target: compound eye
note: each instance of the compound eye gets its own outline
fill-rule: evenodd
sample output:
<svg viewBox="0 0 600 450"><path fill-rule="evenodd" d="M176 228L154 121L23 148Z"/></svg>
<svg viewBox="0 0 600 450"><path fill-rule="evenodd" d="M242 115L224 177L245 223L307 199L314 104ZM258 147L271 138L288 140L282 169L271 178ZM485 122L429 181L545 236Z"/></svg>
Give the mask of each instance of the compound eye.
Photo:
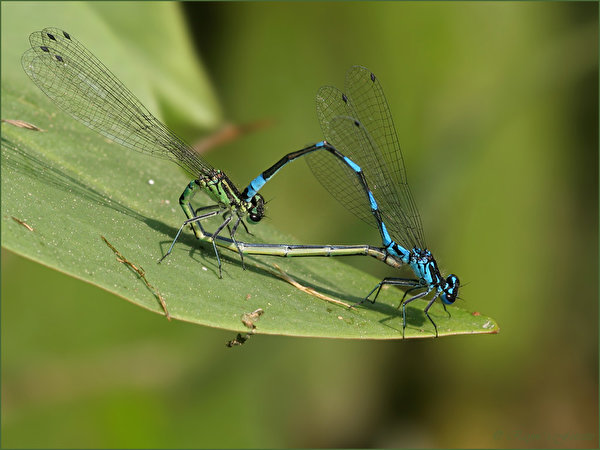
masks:
<svg viewBox="0 0 600 450"><path fill-rule="evenodd" d="M259 223L263 216L258 214L250 213L248 216L248 220L253 223Z"/></svg>
<svg viewBox="0 0 600 450"><path fill-rule="evenodd" d="M454 294L449 293L446 291L441 294L441 299L444 304L449 305L454 303L456 299L456 295Z"/></svg>
<svg viewBox="0 0 600 450"><path fill-rule="evenodd" d="M456 296L455 294L446 292L444 295L445 298L447 303L454 303L455 299L456 301Z"/></svg>

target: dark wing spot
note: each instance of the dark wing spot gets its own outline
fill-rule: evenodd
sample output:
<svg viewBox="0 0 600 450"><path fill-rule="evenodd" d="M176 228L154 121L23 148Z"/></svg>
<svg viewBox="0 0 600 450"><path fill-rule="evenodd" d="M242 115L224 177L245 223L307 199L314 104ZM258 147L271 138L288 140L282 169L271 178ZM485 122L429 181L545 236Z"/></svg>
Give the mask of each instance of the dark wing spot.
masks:
<svg viewBox="0 0 600 450"><path fill-rule="evenodd" d="M348 102L348 98L347 97L343 92L342 95L342 100L346 103Z"/></svg>
<svg viewBox="0 0 600 450"><path fill-rule="evenodd" d="M40 46L40 49L45 52L49 52L49 51L48 47L44 46Z"/></svg>
<svg viewBox="0 0 600 450"><path fill-rule="evenodd" d="M47 36L52 40L56 41L56 40L55 36L49 33L47 33Z"/></svg>
<svg viewBox="0 0 600 450"><path fill-rule="evenodd" d="M370 77L372 82L375 82L376 77L375 76L372 72L370 75Z"/></svg>
<svg viewBox="0 0 600 450"><path fill-rule="evenodd" d="M59 55L55 55L55 57L58 61L63 62L64 62L63 58Z"/></svg>
<svg viewBox="0 0 600 450"><path fill-rule="evenodd" d="M70 40L71 39L69 34L67 32L63 31L63 33L64 37Z"/></svg>

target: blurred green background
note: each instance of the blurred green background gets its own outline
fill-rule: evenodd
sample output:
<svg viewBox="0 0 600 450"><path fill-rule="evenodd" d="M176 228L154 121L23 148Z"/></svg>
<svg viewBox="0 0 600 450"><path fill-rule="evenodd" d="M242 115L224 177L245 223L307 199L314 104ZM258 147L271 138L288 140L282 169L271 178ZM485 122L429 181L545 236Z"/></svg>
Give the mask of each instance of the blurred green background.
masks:
<svg viewBox="0 0 600 450"><path fill-rule="evenodd" d="M211 151L206 157L242 185L285 153L322 138L314 109L314 95L321 84L343 85L345 69L354 64L366 65L378 75L386 91L429 243L445 273L457 273L464 284L464 306L494 317L502 328L499 335L406 342L359 342L259 336L232 350L224 346L234 333L167 321L103 291L6 251L2 252L2 447L521 447L590 448L598 445L598 3L427 3L59 3L2 2L2 84L25 83L19 59L30 32L52 25L66 29L99 55L135 93L190 142L211 134L224 124L272 120L271 125ZM301 161L265 187L270 223L308 243L377 243L377 233L353 217L324 192ZM161 90L160 77L128 63L128 53L158 43L165 46L164 60L154 61L157 71L171 72L191 96ZM187 53L160 40L165 29L176 29L196 48L204 76L198 88L172 63ZM390 273L375 262L356 258L347 261L382 276ZM105 39L121 44L114 52L102 47ZM144 80L158 78L153 88L145 88Z"/></svg>

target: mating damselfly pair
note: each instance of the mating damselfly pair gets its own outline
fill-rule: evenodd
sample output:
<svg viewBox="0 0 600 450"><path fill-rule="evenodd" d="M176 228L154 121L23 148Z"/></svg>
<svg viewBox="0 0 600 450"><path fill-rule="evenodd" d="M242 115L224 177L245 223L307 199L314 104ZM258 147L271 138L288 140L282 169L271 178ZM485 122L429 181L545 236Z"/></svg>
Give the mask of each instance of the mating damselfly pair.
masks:
<svg viewBox="0 0 600 450"><path fill-rule="evenodd" d="M189 225L197 238L212 243L221 278L221 263L217 246L237 252L244 264L243 255L302 256L332 256L369 255L397 269L408 264L416 278L385 278L363 299L374 303L383 285L407 286L401 301L404 331L406 324L406 305L433 292L424 310L437 335L437 326L427 312L439 297L444 308L455 301L458 295L459 281L455 274L443 279L432 254L426 247L420 218L407 182L403 158L390 111L379 81L367 68L355 66L348 70L344 92L329 86L322 87L317 94L317 111L325 140L288 154L257 177L243 190L238 189L223 171L214 168L149 112L125 86L88 50L67 32L54 28L48 28L30 35L31 48L23 54L22 63L26 73L56 104L82 123L115 142L139 152L174 161L194 177L186 186L179 200L186 217L164 258L170 254L182 231ZM265 214L265 201L258 191L284 166L301 157L305 158L319 181L345 206L360 218L378 229L382 240L382 248L366 245L300 245L245 243L236 238L240 224L248 233L246 223L259 223ZM192 196L199 190L208 194L214 204L195 209L191 203ZM222 217L222 222L213 232L207 232L201 222L210 217ZM221 236L226 227L230 237ZM407 298L407 293L419 291Z"/></svg>

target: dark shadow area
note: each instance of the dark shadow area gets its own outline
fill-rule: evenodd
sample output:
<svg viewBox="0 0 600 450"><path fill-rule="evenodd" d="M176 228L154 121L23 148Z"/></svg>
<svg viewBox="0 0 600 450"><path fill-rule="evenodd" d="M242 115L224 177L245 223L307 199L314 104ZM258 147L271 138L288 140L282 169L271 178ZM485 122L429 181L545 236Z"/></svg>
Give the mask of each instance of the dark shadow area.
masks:
<svg viewBox="0 0 600 450"><path fill-rule="evenodd" d="M23 149L4 137L1 137L2 155L2 164L14 171L18 172L39 180L48 186L52 186L66 192L71 193L100 206L105 207L147 223L153 221L138 212L116 201L109 199L107 195L90 187L68 174L54 167L52 163L42 159L37 156L36 152ZM167 229L166 225L163 226Z"/></svg>

